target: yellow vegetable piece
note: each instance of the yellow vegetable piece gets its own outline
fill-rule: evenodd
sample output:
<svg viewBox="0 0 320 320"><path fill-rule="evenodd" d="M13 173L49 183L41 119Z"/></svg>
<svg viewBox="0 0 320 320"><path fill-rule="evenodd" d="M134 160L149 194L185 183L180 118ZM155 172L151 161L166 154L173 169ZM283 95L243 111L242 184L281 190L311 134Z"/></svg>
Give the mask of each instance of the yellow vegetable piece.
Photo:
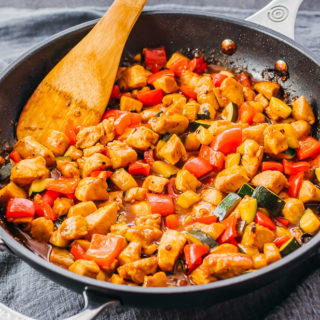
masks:
<svg viewBox="0 0 320 320"><path fill-rule="evenodd" d="M163 161L155 161L152 166L152 171L158 175L168 178L175 174L180 170L175 166L170 164Z"/></svg>
<svg viewBox="0 0 320 320"><path fill-rule="evenodd" d="M198 140L201 144L208 145L212 142L213 138L213 134L207 129L200 125L196 131L196 136Z"/></svg>
<svg viewBox="0 0 320 320"><path fill-rule="evenodd" d="M239 165L240 163L241 157L240 153L232 153L228 155L227 154L225 161L225 168L228 168Z"/></svg>
<svg viewBox="0 0 320 320"><path fill-rule="evenodd" d="M196 193L190 190L183 192L178 198L177 203L177 204L183 208L187 209L191 207L194 204L200 201L200 196Z"/></svg>
<svg viewBox="0 0 320 320"><path fill-rule="evenodd" d="M286 103L279 99L275 97L271 97L269 104L270 110L270 112L274 115L278 116L284 119L288 118L291 113L292 110L291 109Z"/></svg>
<svg viewBox="0 0 320 320"><path fill-rule="evenodd" d="M300 220L300 227L303 231L303 232L312 234L316 232L319 229L320 225L320 220L310 208L308 208L302 216Z"/></svg>
<svg viewBox="0 0 320 320"><path fill-rule="evenodd" d="M187 151L195 151L199 149L200 145L201 144L197 138L197 134L194 132L190 133L189 133L186 138L184 143Z"/></svg>

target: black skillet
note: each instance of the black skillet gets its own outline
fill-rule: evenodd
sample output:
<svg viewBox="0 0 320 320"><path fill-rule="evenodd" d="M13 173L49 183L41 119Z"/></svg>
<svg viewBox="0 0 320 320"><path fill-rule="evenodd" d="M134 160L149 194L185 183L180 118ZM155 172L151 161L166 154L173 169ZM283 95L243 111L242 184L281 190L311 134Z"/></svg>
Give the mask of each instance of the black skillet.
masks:
<svg viewBox="0 0 320 320"><path fill-rule="evenodd" d="M257 23L222 17L206 13L177 12L169 11L145 12L139 19L130 36L123 55L140 52L143 47L165 46L169 54L182 48L201 48L210 56L224 62L226 66L245 68L257 78L261 78L262 71L273 66L278 59L284 59L289 66L290 78L282 84L284 88L289 90L293 96L304 94L317 112L318 108L316 101L320 100L320 63L313 54L289 38L293 36L296 11L303 0L274 0L267 7L248 19ZM38 256L11 236L4 222L0 228L0 235L7 247L29 264L53 280L77 292L84 292L87 301L84 311L69 319L93 319L104 306L117 302L127 305L139 307L185 307L207 305L246 293L286 275L314 253L320 242L319 234L301 248L279 261L260 270L233 278L204 285L196 286L164 288L149 288L125 286L95 280L77 275L48 262ZM96 24L96 20L64 31L46 41L30 51L4 71L0 77L0 108L1 112L0 123L2 141L6 140L13 144L15 140L15 128L9 125L11 120L17 120L21 110L30 95L49 70ZM234 40L237 45L237 52L230 58L220 53L221 42L228 38ZM287 37L255 23L264 24L287 35ZM212 48L217 51L212 54Z"/></svg>

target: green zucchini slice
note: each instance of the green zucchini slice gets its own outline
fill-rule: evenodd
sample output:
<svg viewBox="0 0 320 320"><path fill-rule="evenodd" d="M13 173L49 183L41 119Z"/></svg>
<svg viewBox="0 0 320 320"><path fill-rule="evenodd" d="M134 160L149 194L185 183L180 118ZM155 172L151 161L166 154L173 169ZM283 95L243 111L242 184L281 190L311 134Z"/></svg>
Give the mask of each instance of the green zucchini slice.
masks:
<svg viewBox="0 0 320 320"><path fill-rule="evenodd" d="M298 242L295 237L292 237L292 238L282 245L279 250L282 257L283 257L289 254L297 249L302 246Z"/></svg>
<svg viewBox="0 0 320 320"><path fill-rule="evenodd" d="M232 102L230 102L223 110L221 114L222 118L225 120L232 122L236 122L238 119L238 108L236 104Z"/></svg>
<svg viewBox="0 0 320 320"><path fill-rule="evenodd" d="M288 160L292 159L296 156L297 152L292 148L288 148L287 150L282 153L280 153L277 157L282 159L286 159Z"/></svg>
<svg viewBox="0 0 320 320"><path fill-rule="evenodd" d="M238 195L242 197L242 198L247 195L252 196L253 192L254 192L254 188L252 188L249 184L245 183L244 183L238 192Z"/></svg>
<svg viewBox="0 0 320 320"><path fill-rule="evenodd" d="M270 214L275 217L280 216L281 212L285 205L285 201L283 200L270 190L261 185L259 185L254 191L252 195L253 198L257 199L258 203L258 206L267 209Z"/></svg>
<svg viewBox="0 0 320 320"><path fill-rule="evenodd" d="M216 208L213 214L218 217L219 221L221 221L227 217L233 210L237 205L240 202L241 198L238 194L234 193L229 193L219 204Z"/></svg>
<svg viewBox="0 0 320 320"><path fill-rule="evenodd" d="M195 121L190 123L190 129L193 131L198 130L196 129L200 126L202 126L207 129L211 126L212 122L213 121L207 120L197 120Z"/></svg>
<svg viewBox="0 0 320 320"><path fill-rule="evenodd" d="M203 244L208 245L210 248L211 249L217 246L218 246L217 242L208 234L199 229L192 229L187 232L187 234L188 238L192 240L193 240L194 237L196 241L193 242L198 242L198 241Z"/></svg>
<svg viewBox="0 0 320 320"><path fill-rule="evenodd" d="M309 208L303 213L303 214L300 220L300 227L304 233L314 234L320 227L320 221L319 219L313 211Z"/></svg>
<svg viewBox="0 0 320 320"><path fill-rule="evenodd" d="M30 184L29 192L29 196L30 196L35 193L39 193L44 191L45 190L48 183L49 182L53 180L54 179L46 178L45 179L41 179L33 181L31 185Z"/></svg>

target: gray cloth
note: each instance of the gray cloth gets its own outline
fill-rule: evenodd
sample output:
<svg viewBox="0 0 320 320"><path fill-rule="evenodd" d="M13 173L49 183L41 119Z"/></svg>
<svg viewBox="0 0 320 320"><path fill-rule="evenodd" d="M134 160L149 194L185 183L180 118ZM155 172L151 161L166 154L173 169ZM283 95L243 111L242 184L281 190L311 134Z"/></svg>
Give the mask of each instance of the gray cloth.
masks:
<svg viewBox="0 0 320 320"><path fill-rule="evenodd" d="M118 306L113 306L98 318L101 319L227 319L320 319L320 270L317 270L318 262L313 260L306 263L292 276L283 283L277 282L241 297L209 307L187 310L144 310ZM17 311L34 318L47 320L60 319L73 315L81 309L83 304L83 297L49 280L30 267L18 258L4 250L0 255L0 301ZM44 9L36 11L25 9L0 8L0 71L13 60L20 56L23 52L47 37L74 25L99 17L104 12L104 8L85 7L76 9ZM296 40L320 56L320 33L319 22L320 12L300 12L297 19ZM192 10L210 11L240 18L250 15L252 11L246 10L206 7L187 7ZM151 9L180 8L175 5L157 5Z"/></svg>

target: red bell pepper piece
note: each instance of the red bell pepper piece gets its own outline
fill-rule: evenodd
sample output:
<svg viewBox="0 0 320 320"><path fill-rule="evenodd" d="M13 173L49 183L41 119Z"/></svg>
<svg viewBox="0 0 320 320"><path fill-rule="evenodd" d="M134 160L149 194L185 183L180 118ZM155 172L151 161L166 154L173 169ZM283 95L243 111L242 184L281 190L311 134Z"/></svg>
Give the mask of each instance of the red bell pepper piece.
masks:
<svg viewBox="0 0 320 320"><path fill-rule="evenodd" d="M176 76L180 77L183 72L188 68L189 63L189 59L184 57L182 57L177 59L171 64L170 69L171 70L175 73Z"/></svg>
<svg viewBox="0 0 320 320"><path fill-rule="evenodd" d="M116 135L120 135L124 133L125 129L130 126L131 122L131 117L130 113L125 113L121 115L114 121L114 128Z"/></svg>
<svg viewBox="0 0 320 320"><path fill-rule="evenodd" d="M111 171L103 171L98 170L91 172L90 177L98 177L101 173L105 173L106 179L107 179L111 176L113 172Z"/></svg>
<svg viewBox="0 0 320 320"><path fill-rule="evenodd" d="M214 73L212 74L211 75L211 76L214 87L220 87L223 81L224 80L229 77L226 77L228 76L218 73Z"/></svg>
<svg viewBox="0 0 320 320"><path fill-rule="evenodd" d="M166 66L167 61L166 52L164 47L160 47L162 48L150 49L148 49L144 50L145 62L146 67L148 70L152 70L155 66L158 69L160 69Z"/></svg>
<svg viewBox="0 0 320 320"><path fill-rule="evenodd" d="M114 85L114 86L111 93L110 98L111 99L115 99L120 97L120 90L118 85Z"/></svg>
<svg viewBox="0 0 320 320"><path fill-rule="evenodd" d="M308 171L310 169L310 165L308 162L304 161L297 162L293 163L285 159L283 161L284 173L288 175L294 175L300 172Z"/></svg>
<svg viewBox="0 0 320 320"><path fill-rule="evenodd" d="M303 160L307 158L311 157L319 153L320 151L320 142L318 141L314 138L310 136L305 138L299 141L300 147L297 151L297 156L299 160Z"/></svg>
<svg viewBox="0 0 320 320"><path fill-rule="evenodd" d="M191 173L197 177L197 178L202 176L212 171L214 169L213 168L210 163L210 162L202 158L198 157L192 159L187 161L185 164L185 169L186 169Z"/></svg>
<svg viewBox="0 0 320 320"><path fill-rule="evenodd" d="M187 97L195 100L197 99L197 95L192 88L191 88L187 86L180 86L180 90L182 93L183 94Z"/></svg>
<svg viewBox="0 0 320 320"><path fill-rule="evenodd" d="M60 192L53 191L49 190L46 190L42 195L42 200L47 203L52 207L54 203L55 200L59 197L60 193Z"/></svg>
<svg viewBox="0 0 320 320"><path fill-rule="evenodd" d="M154 82L159 79L166 76L174 77L175 75L173 71L168 69L167 69L160 71L149 76L147 80L147 83L151 85L153 85Z"/></svg>
<svg viewBox="0 0 320 320"><path fill-rule="evenodd" d="M84 259L85 259L85 253L86 253L82 246L80 244L76 243L74 244L73 244L70 250L71 254L74 256L75 260Z"/></svg>
<svg viewBox="0 0 320 320"><path fill-rule="evenodd" d="M273 170L277 170L278 171L283 172L283 165L281 163L273 161L268 161L266 162L262 162L261 169L261 171Z"/></svg>
<svg viewBox="0 0 320 320"><path fill-rule="evenodd" d="M226 226L226 228L218 240L219 244L226 243L234 243L235 239L237 236L236 226L237 224L237 219L236 215L231 215L233 216L230 216L221 222Z"/></svg>
<svg viewBox="0 0 320 320"><path fill-rule="evenodd" d="M211 215L212 216L208 216L196 218L192 219L196 222L197 222L205 224L209 224L216 223L217 221L217 216Z"/></svg>
<svg viewBox="0 0 320 320"><path fill-rule="evenodd" d="M255 220L255 224L256 223L267 228L271 230L276 230L276 226L272 220L267 216L264 214L258 211L256 214Z"/></svg>
<svg viewBox="0 0 320 320"><path fill-rule="evenodd" d="M85 259L94 260L98 265L103 266L109 266L118 256L122 250L124 246L125 242L124 238L120 236L108 234L108 235L97 234L93 234L91 242L89 247L85 254Z"/></svg>
<svg viewBox="0 0 320 320"><path fill-rule="evenodd" d="M304 177L304 172L300 172L298 173L290 176L288 180L289 185L288 189L288 193L290 197L296 198L297 197L303 181Z"/></svg>
<svg viewBox="0 0 320 320"><path fill-rule="evenodd" d="M147 150L144 153L144 161L151 166L153 165L151 164L153 164L155 160L154 159L153 150L151 149Z"/></svg>
<svg viewBox="0 0 320 320"><path fill-rule="evenodd" d="M48 220L56 221L57 217L50 205L47 202L43 201L41 197L40 196L34 198L34 202L35 212L38 216L46 218Z"/></svg>
<svg viewBox="0 0 320 320"><path fill-rule="evenodd" d="M79 182L79 179L77 178L63 178L61 177L57 179L49 182L47 185L46 189L49 190L59 192L65 194L67 194L74 193L77 186Z"/></svg>
<svg viewBox="0 0 320 320"><path fill-rule="evenodd" d="M15 163L19 163L17 162L21 161L21 157L19 153L20 152L14 151L12 151L9 155L9 156Z"/></svg>
<svg viewBox="0 0 320 320"><path fill-rule="evenodd" d="M249 104L251 103L248 102L246 102L242 104L239 110L239 118L238 120L242 123L246 123L250 125L251 124L256 113L256 111L254 107Z"/></svg>
<svg viewBox="0 0 320 320"><path fill-rule="evenodd" d="M178 229L179 225L179 219L177 215L173 214L166 216L165 221L165 225L170 229Z"/></svg>
<svg viewBox="0 0 320 320"><path fill-rule="evenodd" d="M70 145L75 145L76 143L76 134L74 125L72 120L70 119L68 119L65 130L65 133L69 139L70 143Z"/></svg>
<svg viewBox="0 0 320 320"><path fill-rule="evenodd" d="M121 115L127 113L126 111L123 111L115 109L110 109L106 111L102 118L102 120L107 119L111 117L112 117L116 119Z"/></svg>
<svg viewBox="0 0 320 320"><path fill-rule="evenodd" d="M166 215L174 214L174 204L172 199L169 195L161 194L157 194L147 193L146 197L151 206L151 210L153 214L159 214L163 216L168 216Z"/></svg>
<svg viewBox="0 0 320 320"><path fill-rule="evenodd" d="M240 82L243 86L248 87L250 88L252 84L251 83L250 75L246 73L240 73L236 78L238 82Z"/></svg>
<svg viewBox="0 0 320 320"><path fill-rule="evenodd" d="M27 199L19 198L13 198L8 201L6 212L6 219L10 221L11 220L13 219L34 217L35 213L35 209L33 201Z"/></svg>
<svg viewBox="0 0 320 320"><path fill-rule="evenodd" d="M273 219L275 219L275 220L286 227L289 225L289 221L285 218L277 217Z"/></svg>
<svg viewBox="0 0 320 320"><path fill-rule="evenodd" d="M129 112L130 117L131 121L130 127L131 126L135 126L140 125L142 121L142 117L141 115L137 113ZM146 125L148 124L143 124Z"/></svg>
<svg viewBox="0 0 320 320"><path fill-rule="evenodd" d="M216 139L212 142L211 146L215 151L219 151L227 155L227 154L236 152L237 147L242 143L242 129L239 127L235 127L226 130L216 136Z"/></svg>
<svg viewBox="0 0 320 320"><path fill-rule="evenodd" d="M284 235L282 236L277 238L273 241L276 246L279 247L280 247L290 239L292 238L292 237L288 235Z"/></svg>
<svg viewBox="0 0 320 320"><path fill-rule="evenodd" d="M168 184L167 187L168 193L170 197L176 200L179 196L180 195L176 192L175 183L175 179L174 177L170 179Z"/></svg>
<svg viewBox="0 0 320 320"><path fill-rule="evenodd" d="M218 151L214 151L211 147L204 145L202 145L199 152L198 156L206 160L215 168L219 170L221 170L224 164L225 160L225 156L222 152Z"/></svg>
<svg viewBox="0 0 320 320"><path fill-rule="evenodd" d="M137 94L138 99L146 106L153 106L161 103L163 98L163 93L162 89L156 89L147 91L141 92L140 90Z"/></svg>
<svg viewBox="0 0 320 320"><path fill-rule="evenodd" d="M187 244L184 248L184 252L185 258L189 271L189 272L202 263L202 257L209 251L209 247L208 245L196 244Z"/></svg>
<svg viewBox="0 0 320 320"><path fill-rule="evenodd" d="M150 173L150 165L141 161L137 161L135 162L130 164L128 170L129 173L133 175L141 175L148 176Z"/></svg>
<svg viewBox="0 0 320 320"><path fill-rule="evenodd" d="M203 57L199 58L193 58L189 63L187 69L200 75L207 69L207 65L204 61Z"/></svg>

